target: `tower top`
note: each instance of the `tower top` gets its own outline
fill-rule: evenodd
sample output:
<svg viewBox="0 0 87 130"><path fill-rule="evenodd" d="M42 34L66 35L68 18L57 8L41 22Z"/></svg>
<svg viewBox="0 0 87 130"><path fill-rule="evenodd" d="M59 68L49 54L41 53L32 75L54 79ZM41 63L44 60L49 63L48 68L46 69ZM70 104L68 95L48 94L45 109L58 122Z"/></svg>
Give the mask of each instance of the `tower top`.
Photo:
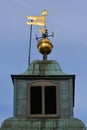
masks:
<svg viewBox="0 0 87 130"><path fill-rule="evenodd" d="M53 32L52 35L48 35L48 32L46 28L46 17L48 14L48 13L45 9L44 11L43 9L42 14L41 16L27 16L27 19L31 21L26 22L28 23L26 24L31 25L32 28L32 25L40 26L44 26L41 28L40 28L39 32L41 32L39 33L43 35L41 37L37 37L36 35L36 39L38 43L37 47L39 51L43 56L43 60L47 60L47 55L51 53L53 46L51 40L50 42L50 38L49 40L48 37L53 36ZM31 37L30 38L31 40Z"/></svg>

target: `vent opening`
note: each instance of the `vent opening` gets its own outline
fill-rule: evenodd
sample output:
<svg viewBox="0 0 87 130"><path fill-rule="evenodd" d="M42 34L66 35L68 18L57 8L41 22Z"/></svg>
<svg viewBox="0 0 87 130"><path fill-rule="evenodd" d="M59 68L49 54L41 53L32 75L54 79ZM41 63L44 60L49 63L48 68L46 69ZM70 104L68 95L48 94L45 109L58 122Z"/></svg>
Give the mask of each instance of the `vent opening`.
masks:
<svg viewBox="0 0 87 130"><path fill-rule="evenodd" d="M30 88L30 95L31 93L30 100L30 110L31 114L41 114L42 112L42 92L41 87L37 86L34 87L34 86Z"/></svg>
<svg viewBox="0 0 87 130"><path fill-rule="evenodd" d="M45 89L45 114L56 114L56 86L46 86Z"/></svg>

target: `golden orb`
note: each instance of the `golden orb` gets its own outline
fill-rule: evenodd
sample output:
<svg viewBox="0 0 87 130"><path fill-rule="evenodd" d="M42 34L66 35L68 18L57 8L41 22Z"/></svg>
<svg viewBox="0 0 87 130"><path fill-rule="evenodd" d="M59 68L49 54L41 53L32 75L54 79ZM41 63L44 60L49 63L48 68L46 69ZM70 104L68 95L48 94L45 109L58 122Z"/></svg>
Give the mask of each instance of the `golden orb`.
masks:
<svg viewBox="0 0 87 130"><path fill-rule="evenodd" d="M45 54L49 54L52 50L53 46L51 42L48 38L43 38L39 40L38 43L37 47L40 53L44 55Z"/></svg>

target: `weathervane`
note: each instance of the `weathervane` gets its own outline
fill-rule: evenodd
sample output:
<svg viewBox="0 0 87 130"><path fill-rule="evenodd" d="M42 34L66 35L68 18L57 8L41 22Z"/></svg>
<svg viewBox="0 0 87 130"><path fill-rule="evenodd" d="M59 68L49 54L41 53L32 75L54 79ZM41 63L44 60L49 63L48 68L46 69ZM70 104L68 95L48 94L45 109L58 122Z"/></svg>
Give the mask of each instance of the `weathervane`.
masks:
<svg viewBox="0 0 87 130"><path fill-rule="evenodd" d="M27 24L30 25L43 26L45 27L46 25L46 17L48 14L49 13L45 10L42 11L42 16L27 16L27 19L32 21L28 21Z"/></svg>
<svg viewBox="0 0 87 130"><path fill-rule="evenodd" d="M37 46L39 51L39 52L43 54L43 58L45 54L45 57L47 57L47 53L48 55L51 51L53 47L53 45L52 44L48 44L51 43L49 39L47 40L47 37L54 36L53 32L52 35L48 35L48 33L46 27L46 17L48 14L48 13L45 9L44 11L43 9L42 14L41 16L27 16L28 21L29 20L27 23L29 26L30 24L30 34L29 49L29 54L28 61L28 65L30 65L30 60L31 46L32 31L32 25L41 26L43 26L43 28L40 28L39 32L40 32L41 35L42 33L42 37L37 37L36 35L36 39L38 42L38 39L46 38L45 41L48 41L50 43L46 44L45 45L44 47L40 45L39 47L39 42ZM48 53L47 50L50 50ZM40 51L42 50L44 50L44 51ZM41 50L40 49L41 47Z"/></svg>

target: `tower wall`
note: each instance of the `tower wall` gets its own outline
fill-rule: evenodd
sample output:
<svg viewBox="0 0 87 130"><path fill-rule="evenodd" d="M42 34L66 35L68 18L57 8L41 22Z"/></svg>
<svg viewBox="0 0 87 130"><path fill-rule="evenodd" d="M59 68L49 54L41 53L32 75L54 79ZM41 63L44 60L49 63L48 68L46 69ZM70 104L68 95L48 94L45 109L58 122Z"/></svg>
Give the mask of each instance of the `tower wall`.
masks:
<svg viewBox="0 0 87 130"><path fill-rule="evenodd" d="M59 102L58 106L59 110L59 116L57 117L64 118L68 118L73 117L73 113L74 101L74 75L64 75L66 76L62 75L64 76L59 77L61 76L45 76L41 77L37 76L32 77L30 76L13 76L14 80L14 117L23 117L27 118L27 93L28 95L27 90L27 88L30 84L34 82L35 83L43 81L46 83L48 81L53 83L55 84L53 85L58 84L58 98ZM40 85L42 85L41 83Z"/></svg>

